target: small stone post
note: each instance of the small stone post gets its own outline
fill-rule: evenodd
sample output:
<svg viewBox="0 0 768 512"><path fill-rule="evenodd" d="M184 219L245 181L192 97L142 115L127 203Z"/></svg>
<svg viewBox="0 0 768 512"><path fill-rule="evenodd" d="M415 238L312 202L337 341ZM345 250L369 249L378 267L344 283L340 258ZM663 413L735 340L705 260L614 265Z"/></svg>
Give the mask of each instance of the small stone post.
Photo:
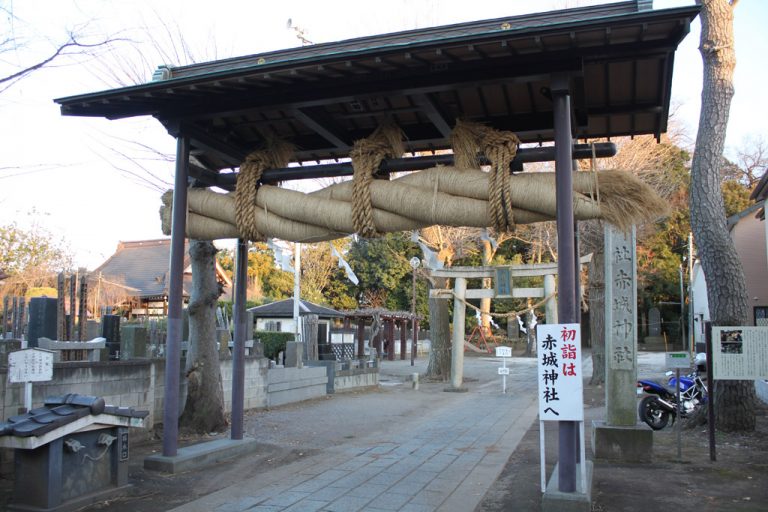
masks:
<svg viewBox="0 0 768 512"><path fill-rule="evenodd" d="M543 291L545 297L552 297L545 303L545 316L547 324L553 324L558 323L557 307L557 301L555 293L556 291L556 280L554 274L548 274L544 276Z"/></svg>

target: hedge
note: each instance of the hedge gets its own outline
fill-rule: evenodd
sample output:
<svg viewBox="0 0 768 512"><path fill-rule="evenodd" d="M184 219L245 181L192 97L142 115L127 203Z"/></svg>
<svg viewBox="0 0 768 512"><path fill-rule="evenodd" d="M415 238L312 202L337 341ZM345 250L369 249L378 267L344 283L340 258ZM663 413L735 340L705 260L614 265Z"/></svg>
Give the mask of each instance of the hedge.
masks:
<svg viewBox="0 0 768 512"><path fill-rule="evenodd" d="M285 351L286 343L288 341L293 341L294 337L293 333L286 332L266 331L254 331L254 339L262 341L263 346L264 356L275 361L280 351Z"/></svg>

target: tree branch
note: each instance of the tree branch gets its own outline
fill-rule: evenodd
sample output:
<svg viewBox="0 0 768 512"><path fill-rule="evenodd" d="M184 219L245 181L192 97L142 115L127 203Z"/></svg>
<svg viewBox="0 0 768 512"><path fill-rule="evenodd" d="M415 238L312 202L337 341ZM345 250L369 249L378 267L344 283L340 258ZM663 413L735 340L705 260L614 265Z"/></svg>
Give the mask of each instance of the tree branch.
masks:
<svg viewBox="0 0 768 512"><path fill-rule="evenodd" d="M0 84L6 84L0 91L5 91L14 83L30 74L47 66L52 62L63 55L78 54L86 54L87 50L104 46L120 40L121 39L108 39L95 43L83 43L78 40L76 34L70 33L69 38L66 42L58 46L51 55L33 64L22 69L17 72L0 78ZM69 52L72 49L77 49L77 51Z"/></svg>

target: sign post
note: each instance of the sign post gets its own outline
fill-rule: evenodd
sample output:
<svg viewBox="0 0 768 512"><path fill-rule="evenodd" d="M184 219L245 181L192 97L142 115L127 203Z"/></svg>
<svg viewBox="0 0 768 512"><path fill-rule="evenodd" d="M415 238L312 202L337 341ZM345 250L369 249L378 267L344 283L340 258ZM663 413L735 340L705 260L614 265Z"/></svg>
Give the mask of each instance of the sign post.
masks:
<svg viewBox="0 0 768 512"><path fill-rule="evenodd" d="M509 368L506 367L506 358L511 357L512 353L511 347L495 347L495 353L496 357L501 357L503 366L498 368L498 374L502 376L502 393L506 395L506 376L509 375Z"/></svg>
<svg viewBox="0 0 768 512"><path fill-rule="evenodd" d="M580 324L575 323L567 324L545 324L537 326L538 362L538 375L542 493L546 490L544 435L545 435L544 421L572 421L580 423L579 435L581 453L584 454L584 428L583 385ZM582 489L586 489L586 457L581 456L581 477Z"/></svg>
<svg viewBox="0 0 768 512"><path fill-rule="evenodd" d="M680 398L681 383L680 382L680 368L688 369L690 366L690 355L686 352L668 352L665 356L667 369L674 369L676 373L676 392L677 414L676 429L677 455L678 461L682 461L682 444L681 431L682 405Z"/></svg>
<svg viewBox="0 0 768 512"><path fill-rule="evenodd" d="M25 386L24 393L24 407L28 413L32 407L32 382L50 381L53 377L53 364L54 354L52 351L38 348L31 348L10 353L8 357L8 378L10 383L18 383L23 382Z"/></svg>

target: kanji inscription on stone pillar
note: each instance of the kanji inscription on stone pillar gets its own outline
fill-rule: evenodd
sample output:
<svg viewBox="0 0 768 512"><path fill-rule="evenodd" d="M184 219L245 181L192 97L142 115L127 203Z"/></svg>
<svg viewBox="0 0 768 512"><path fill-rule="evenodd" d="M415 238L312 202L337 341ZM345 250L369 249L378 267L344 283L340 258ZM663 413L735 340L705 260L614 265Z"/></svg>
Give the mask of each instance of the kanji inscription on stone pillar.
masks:
<svg viewBox="0 0 768 512"><path fill-rule="evenodd" d="M630 232L624 233L609 225L605 227L605 298L606 316L605 320L606 330L606 359L609 369L630 370L635 368L637 340L636 259L635 231L634 226Z"/></svg>

